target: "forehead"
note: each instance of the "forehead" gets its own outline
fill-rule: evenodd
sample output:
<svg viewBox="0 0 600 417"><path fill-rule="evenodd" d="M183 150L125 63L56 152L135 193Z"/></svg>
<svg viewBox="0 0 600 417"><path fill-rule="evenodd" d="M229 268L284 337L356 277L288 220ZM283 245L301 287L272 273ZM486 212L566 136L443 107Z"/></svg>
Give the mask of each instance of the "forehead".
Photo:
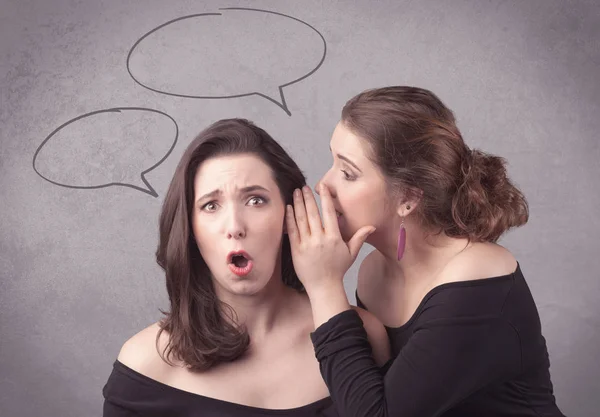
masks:
<svg viewBox="0 0 600 417"><path fill-rule="evenodd" d="M251 154L238 154L234 155L227 155L210 158L203 162L199 167L196 173L194 181L194 189L197 194L202 194L216 189L233 190L252 185L260 185L270 190L277 186L274 180L271 168L258 156Z"/></svg>
<svg viewBox="0 0 600 417"><path fill-rule="evenodd" d="M359 137L346 127L341 120L336 126L331 138L330 145L331 150L337 153L343 154L344 156L355 159L368 158L368 146L367 142Z"/></svg>

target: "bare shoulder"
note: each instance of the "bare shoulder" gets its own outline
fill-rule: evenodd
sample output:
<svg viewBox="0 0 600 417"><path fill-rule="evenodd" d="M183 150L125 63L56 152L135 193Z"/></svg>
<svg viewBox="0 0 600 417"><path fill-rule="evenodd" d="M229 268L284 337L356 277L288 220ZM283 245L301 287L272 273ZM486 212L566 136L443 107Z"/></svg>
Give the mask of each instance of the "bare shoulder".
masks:
<svg viewBox="0 0 600 417"><path fill-rule="evenodd" d="M381 367L390 359L391 353L390 344L386 329L376 316L369 312L359 307L352 306L353 309L358 312L366 332L373 351L373 356L377 365Z"/></svg>
<svg viewBox="0 0 600 417"><path fill-rule="evenodd" d="M153 378L158 379L171 369L171 366L162 359L158 349L164 349L168 341L168 337L163 331L158 346L156 341L160 328L158 323L154 323L133 336L124 343L118 355L118 361L130 368L142 374Z"/></svg>
<svg viewBox="0 0 600 417"><path fill-rule="evenodd" d="M481 242L479 243L474 243L462 253L455 257L447 266L441 276L441 282L447 282L464 281L497 277L512 274L517 269L517 261L513 254L507 249L500 245L493 243Z"/></svg>
<svg viewBox="0 0 600 417"><path fill-rule="evenodd" d="M379 283L383 280L385 275L384 258L379 251L374 250L368 254L362 262L359 268L357 282L357 292L364 303L369 304L369 300L377 298L376 291L382 287Z"/></svg>

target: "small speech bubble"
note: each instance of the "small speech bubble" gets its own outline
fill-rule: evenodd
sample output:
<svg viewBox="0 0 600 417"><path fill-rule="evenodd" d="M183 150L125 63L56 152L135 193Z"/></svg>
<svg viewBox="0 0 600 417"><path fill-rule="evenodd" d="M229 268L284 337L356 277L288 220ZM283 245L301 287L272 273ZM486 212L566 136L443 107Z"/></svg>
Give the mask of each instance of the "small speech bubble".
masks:
<svg viewBox="0 0 600 417"><path fill-rule="evenodd" d="M178 125L172 117L158 110L136 107L122 107L96 111L79 116L58 127L40 144L33 157L33 168L38 175L52 184L75 189L97 189L112 186L129 187L157 198L158 194L145 178L146 174L156 168L170 155L177 141L179 130ZM149 161L153 162L148 169ZM158 162L154 162L162 155Z"/></svg>
<svg viewBox="0 0 600 417"><path fill-rule="evenodd" d="M265 10L245 8L222 8L223 13L210 13L196 14L180 17L165 23L147 33L134 44L127 57L127 68L132 78L140 85L154 92L186 98L209 99L231 98L258 95L274 103L291 116L282 88L303 80L315 72L322 64L326 55L326 41L320 32L304 21L284 14Z"/></svg>

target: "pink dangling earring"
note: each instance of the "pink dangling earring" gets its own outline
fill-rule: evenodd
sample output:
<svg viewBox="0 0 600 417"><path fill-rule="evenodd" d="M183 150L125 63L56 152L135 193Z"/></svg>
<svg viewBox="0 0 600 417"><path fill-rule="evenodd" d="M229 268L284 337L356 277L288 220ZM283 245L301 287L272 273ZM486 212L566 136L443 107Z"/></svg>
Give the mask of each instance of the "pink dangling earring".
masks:
<svg viewBox="0 0 600 417"><path fill-rule="evenodd" d="M406 242L406 231L404 225L404 218L402 218L402 220L398 237L397 252L397 260L401 260L403 256L405 250ZM407 209L410 210L410 206L407 206Z"/></svg>

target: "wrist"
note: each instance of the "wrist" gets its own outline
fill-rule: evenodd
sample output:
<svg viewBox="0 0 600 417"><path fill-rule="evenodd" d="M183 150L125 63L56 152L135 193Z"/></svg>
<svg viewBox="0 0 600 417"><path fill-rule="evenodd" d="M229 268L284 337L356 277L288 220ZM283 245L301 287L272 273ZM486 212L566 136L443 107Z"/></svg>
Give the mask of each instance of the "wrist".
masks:
<svg viewBox="0 0 600 417"><path fill-rule="evenodd" d="M343 284L343 277L329 277L323 277L320 279L306 285L305 284L305 289L309 297L325 297L338 294L341 292L345 292Z"/></svg>
<svg viewBox="0 0 600 417"><path fill-rule="evenodd" d="M315 326L315 329L336 315L351 308L342 282L341 280L336 283L333 282L325 285L314 286L310 289L306 290L309 297Z"/></svg>

